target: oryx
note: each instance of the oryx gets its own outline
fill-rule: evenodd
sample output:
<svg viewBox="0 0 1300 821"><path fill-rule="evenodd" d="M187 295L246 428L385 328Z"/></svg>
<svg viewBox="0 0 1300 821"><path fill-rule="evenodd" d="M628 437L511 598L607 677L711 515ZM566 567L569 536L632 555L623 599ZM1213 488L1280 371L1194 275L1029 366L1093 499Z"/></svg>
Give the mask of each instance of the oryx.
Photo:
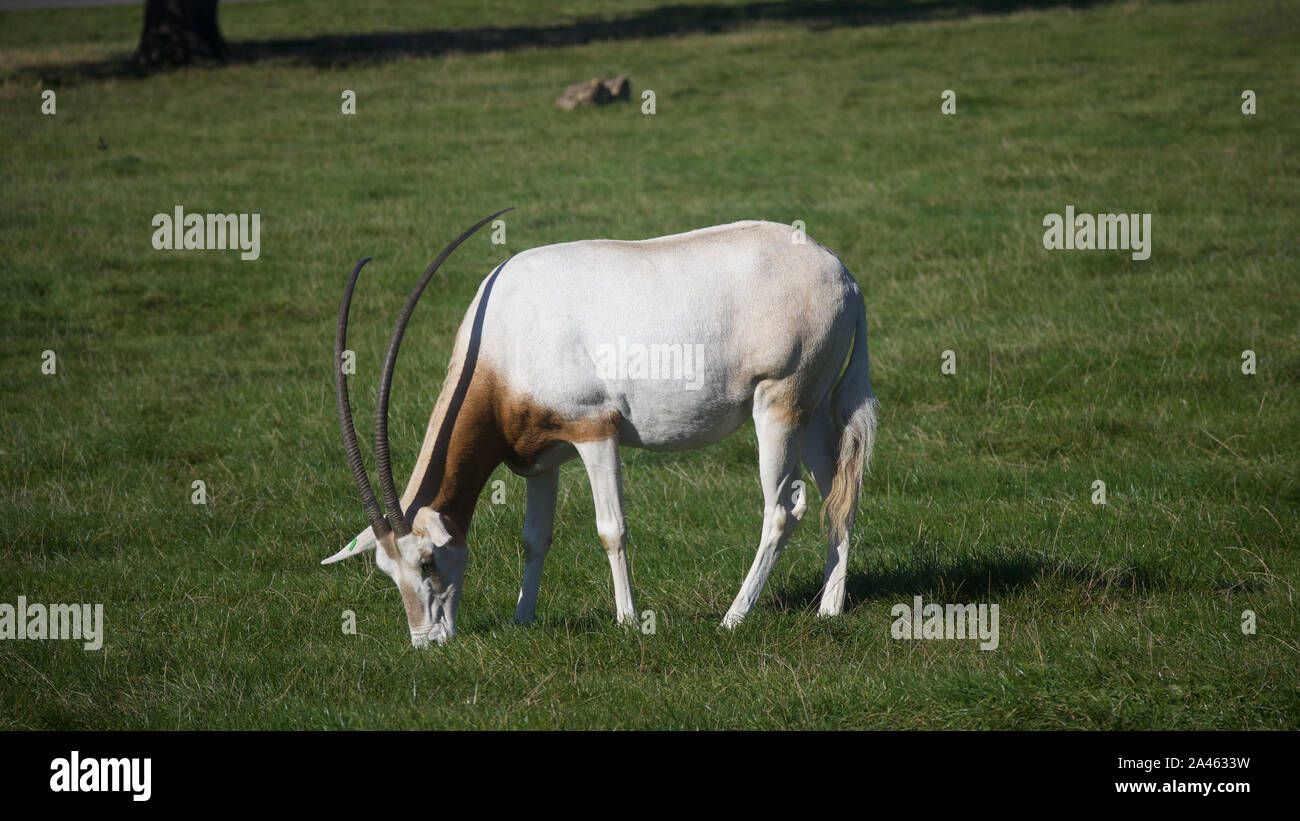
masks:
<svg viewBox="0 0 1300 821"><path fill-rule="evenodd" d="M388 518L382 516L359 453L342 366L351 296L365 259L355 267L345 287L338 319L335 371L338 410L348 459L371 526L323 565L376 548L377 565L396 582L405 605L413 646L452 636L467 557L467 533L479 494L500 463L527 479L523 540L525 561L514 621L527 624L534 616L543 562L550 547L560 464L581 456L592 487L598 532L612 570L617 619L624 624L637 618L628 572L619 446L668 451L698 448L720 441L752 417L757 433L764 514L758 553L722 623L733 628L751 610L806 505L800 466L806 466L820 489L830 537L819 613L830 616L842 611L850 537L865 465L871 456L877 405L870 386L865 305L858 285L836 255L789 226L750 220L641 241L590 240L545 246L519 253L497 266L481 284L459 327L445 381L430 419L416 465L400 501L392 478L386 415L393 371L405 327L427 282L456 247L503 210L466 231L439 254L411 292L392 335L378 391L375 439L377 470ZM603 362L628 342L699 352L692 380L654 377L646 364Z"/></svg>

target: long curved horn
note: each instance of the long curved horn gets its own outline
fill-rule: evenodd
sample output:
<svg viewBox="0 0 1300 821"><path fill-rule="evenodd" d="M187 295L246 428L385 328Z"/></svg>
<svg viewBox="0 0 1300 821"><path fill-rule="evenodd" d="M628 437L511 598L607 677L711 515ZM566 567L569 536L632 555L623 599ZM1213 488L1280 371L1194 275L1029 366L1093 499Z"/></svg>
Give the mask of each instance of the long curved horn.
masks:
<svg viewBox="0 0 1300 821"><path fill-rule="evenodd" d="M485 218L464 232L441 252L426 270L409 296L397 321L389 346L379 388L376 411L375 447L378 477L393 531L401 538L411 532L402 510L392 475L387 424L387 415L392 376L403 335L415 307L425 288L439 267L455 249L484 225L499 216L512 210L511 206Z"/></svg>
<svg viewBox="0 0 1300 821"><path fill-rule="evenodd" d="M336 395L340 422L347 458L366 513L376 537L381 538L389 533L391 529L388 522L381 513L363 463L359 448L350 407L346 376L343 371L343 364L350 304L356 283L363 266L370 261L369 256L357 264L347 282L340 307L336 336L335 367Z"/></svg>

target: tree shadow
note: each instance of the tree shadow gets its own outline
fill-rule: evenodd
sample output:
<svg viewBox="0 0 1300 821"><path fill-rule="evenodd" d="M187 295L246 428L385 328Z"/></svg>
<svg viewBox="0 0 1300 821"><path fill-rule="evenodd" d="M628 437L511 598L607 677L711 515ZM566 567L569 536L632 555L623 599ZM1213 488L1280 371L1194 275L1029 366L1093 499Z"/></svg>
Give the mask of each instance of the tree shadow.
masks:
<svg viewBox="0 0 1300 821"><path fill-rule="evenodd" d="M1160 568L1138 566L1124 568L1104 567L1098 562L1080 563L1043 556L1012 555L1003 557L968 557L947 561L934 557L919 557L910 563L879 572L850 571L846 585L846 610L868 601L882 600L910 603L913 596L920 595L926 602L937 601L952 603L982 600L995 601L1000 596L1047 585L1068 586L1087 594L1135 596L1167 589L1172 585L1168 573ZM822 588L820 581L810 581L772 590L773 609L784 612L814 609L819 604Z"/></svg>
<svg viewBox="0 0 1300 821"><path fill-rule="evenodd" d="M1097 0L883 0L852 2L848 0L779 0L732 5L709 3L694 5L666 5L614 18L588 18L569 23L551 25L363 33L229 42L231 63L246 64L279 58L320 68L389 61L405 57L432 57L455 53L475 53L575 46L593 42L724 33L762 22L801 24L816 30L850 26L875 26L906 22L942 20L1063 6L1077 8L1095 5ZM47 78L67 73L96 79L141 74L126 57L100 61L26 67L19 73L35 73Z"/></svg>

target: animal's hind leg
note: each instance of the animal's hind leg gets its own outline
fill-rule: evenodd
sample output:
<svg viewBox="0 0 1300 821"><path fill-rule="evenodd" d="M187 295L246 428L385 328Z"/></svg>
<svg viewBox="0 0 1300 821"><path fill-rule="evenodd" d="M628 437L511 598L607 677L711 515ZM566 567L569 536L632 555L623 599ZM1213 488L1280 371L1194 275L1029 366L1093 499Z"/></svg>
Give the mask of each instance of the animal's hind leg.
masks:
<svg viewBox="0 0 1300 821"><path fill-rule="evenodd" d="M730 628L741 622L753 607L766 583L776 560L793 532L805 505L803 501L804 491L796 483L800 478L802 427L794 421L788 409L765 402L762 390L755 397L754 417L758 439L761 480L765 503L761 541L754 560L740 590L722 622L723 626Z"/></svg>
<svg viewBox="0 0 1300 821"><path fill-rule="evenodd" d="M803 461L817 484L824 503L831 490L838 454L838 436L827 405L823 404L814 414L805 435ZM819 612L820 616L832 616L841 614L844 601L851 526L851 519L842 539L836 539L834 526L829 527L827 554Z"/></svg>

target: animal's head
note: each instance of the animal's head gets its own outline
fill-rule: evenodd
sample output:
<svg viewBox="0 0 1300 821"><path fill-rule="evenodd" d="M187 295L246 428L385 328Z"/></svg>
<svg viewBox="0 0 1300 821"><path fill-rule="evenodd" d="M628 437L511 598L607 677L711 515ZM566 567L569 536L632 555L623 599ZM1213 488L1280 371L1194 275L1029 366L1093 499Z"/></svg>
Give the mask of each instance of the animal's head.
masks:
<svg viewBox="0 0 1300 821"><path fill-rule="evenodd" d="M335 366L336 396L345 450L370 526L339 552L322 561L324 565L374 550L377 566L395 582L401 594L413 645L418 648L432 642L441 643L453 634L467 554L465 536L450 519L428 507L403 512L392 475L387 428L387 412L392 376L404 331L417 302L434 273L452 251L486 223L512 209L506 209L480 221L445 248L425 272L408 299L392 336L380 381L376 411L375 446L378 475L388 516L381 512L362 460L350 408L346 374L343 368L350 303L358 276L369 258L358 263L347 282L340 308L336 337Z"/></svg>
<svg viewBox="0 0 1300 821"><path fill-rule="evenodd" d="M425 507L420 509L411 532L399 537L390 527L382 537L376 537L374 527L369 527L342 550L321 562L328 564L373 551L377 566L394 581L401 594L413 646L422 647L431 642L441 643L454 634L456 615L468 550L464 536L448 518Z"/></svg>

